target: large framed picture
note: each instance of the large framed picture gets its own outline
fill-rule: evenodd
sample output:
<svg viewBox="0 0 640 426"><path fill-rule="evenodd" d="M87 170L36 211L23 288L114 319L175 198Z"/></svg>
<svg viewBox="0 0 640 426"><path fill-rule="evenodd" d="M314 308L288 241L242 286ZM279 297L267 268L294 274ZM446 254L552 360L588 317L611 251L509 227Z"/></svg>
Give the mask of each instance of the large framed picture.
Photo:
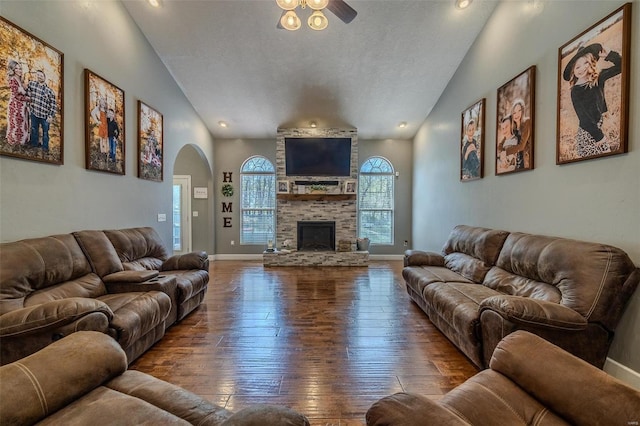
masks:
<svg viewBox="0 0 640 426"><path fill-rule="evenodd" d="M483 178L484 170L483 164L484 162L484 142L485 128L484 124L485 116L485 97L472 105L462 112L461 123L461 154L460 181L469 181Z"/></svg>
<svg viewBox="0 0 640 426"><path fill-rule="evenodd" d="M87 169L123 175L125 174L125 111L124 92L116 86L89 70L85 68L85 160Z"/></svg>
<svg viewBox="0 0 640 426"><path fill-rule="evenodd" d="M0 16L0 81L7 83L0 85L0 155L61 165L63 161L63 54L43 41Z"/></svg>
<svg viewBox="0 0 640 426"><path fill-rule="evenodd" d="M630 65L631 3L627 3L611 14L559 48L558 67L557 136L556 165L624 153L628 151L629 89Z"/></svg>
<svg viewBox="0 0 640 426"><path fill-rule="evenodd" d="M496 175L500 175L534 169L534 130L535 100L535 77L536 67L532 66L498 89L497 94L496 160Z"/></svg>
<svg viewBox="0 0 640 426"><path fill-rule="evenodd" d="M138 178L159 182L163 181L163 115L153 108L141 101L138 101Z"/></svg>

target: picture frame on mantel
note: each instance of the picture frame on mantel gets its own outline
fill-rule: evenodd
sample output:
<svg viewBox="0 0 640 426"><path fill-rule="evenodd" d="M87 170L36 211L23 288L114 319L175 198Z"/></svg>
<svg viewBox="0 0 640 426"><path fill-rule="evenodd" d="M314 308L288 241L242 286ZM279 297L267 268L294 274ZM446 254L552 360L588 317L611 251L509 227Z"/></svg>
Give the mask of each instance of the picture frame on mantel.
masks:
<svg viewBox="0 0 640 426"><path fill-rule="evenodd" d="M495 171L496 175L500 175L530 170L534 169L535 92L536 65L530 67L502 86L497 90L496 139L496 148Z"/></svg>
<svg viewBox="0 0 640 426"><path fill-rule="evenodd" d="M558 77L556 164L568 163L620 154L628 152L629 97L631 26L631 3L627 3L558 49Z"/></svg>
<svg viewBox="0 0 640 426"><path fill-rule="evenodd" d="M357 188L357 181L353 179L349 179L344 181L344 194L356 194Z"/></svg>
<svg viewBox="0 0 640 426"><path fill-rule="evenodd" d="M289 194L290 192L290 184L288 180L278 180L277 183L277 194Z"/></svg>
<svg viewBox="0 0 640 426"><path fill-rule="evenodd" d="M483 163L484 165L485 125L485 97L470 106L462 112L461 123L461 154L460 177L460 181L470 181L483 178L484 170Z"/></svg>
<svg viewBox="0 0 640 426"><path fill-rule="evenodd" d="M64 79L63 72L64 54L40 39L0 16L0 65L0 79L3 83L0 87L0 155L59 165L63 165L64 149L63 124L64 107L63 94Z"/></svg>

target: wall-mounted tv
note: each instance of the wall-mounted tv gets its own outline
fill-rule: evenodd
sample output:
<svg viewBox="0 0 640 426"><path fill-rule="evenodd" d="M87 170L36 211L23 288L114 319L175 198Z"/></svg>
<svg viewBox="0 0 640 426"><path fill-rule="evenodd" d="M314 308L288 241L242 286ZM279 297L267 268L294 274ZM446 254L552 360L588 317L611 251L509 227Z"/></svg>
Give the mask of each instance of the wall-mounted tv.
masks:
<svg viewBox="0 0 640 426"><path fill-rule="evenodd" d="M351 172L351 138L303 138L285 137L285 164L287 176L350 176Z"/></svg>

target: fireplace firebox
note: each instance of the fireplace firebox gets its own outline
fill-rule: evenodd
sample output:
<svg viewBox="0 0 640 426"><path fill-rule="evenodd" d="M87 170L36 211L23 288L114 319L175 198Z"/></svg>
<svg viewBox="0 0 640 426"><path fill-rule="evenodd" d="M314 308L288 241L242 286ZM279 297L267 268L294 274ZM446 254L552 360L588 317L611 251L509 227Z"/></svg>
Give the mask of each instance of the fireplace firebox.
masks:
<svg viewBox="0 0 640 426"><path fill-rule="evenodd" d="M335 251L335 221L297 221L297 247L298 251Z"/></svg>

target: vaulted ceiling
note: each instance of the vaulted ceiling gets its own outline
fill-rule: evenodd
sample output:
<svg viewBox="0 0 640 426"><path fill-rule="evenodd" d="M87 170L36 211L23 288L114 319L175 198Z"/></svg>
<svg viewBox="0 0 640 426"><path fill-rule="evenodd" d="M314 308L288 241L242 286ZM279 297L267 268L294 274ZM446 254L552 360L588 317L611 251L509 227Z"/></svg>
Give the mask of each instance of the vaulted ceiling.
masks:
<svg viewBox="0 0 640 426"><path fill-rule="evenodd" d="M361 139L412 138L435 104L496 5L496 1L475 0L468 9L455 9L454 0L345 0L359 13L351 23L345 24L328 10L329 27L322 31L315 31L304 25L309 8L299 13L303 21L302 28L294 32L275 28L282 12L273 0L162 0L161 7L154 8L143 0L123 0L124 5L209 129L215 138L273 138L280 127L308 127L313 120L320 127L356 127ZM219 125L220 121L229 124L225 129ZM397 126L402 122L408 123L404 129Z"/></svg>

